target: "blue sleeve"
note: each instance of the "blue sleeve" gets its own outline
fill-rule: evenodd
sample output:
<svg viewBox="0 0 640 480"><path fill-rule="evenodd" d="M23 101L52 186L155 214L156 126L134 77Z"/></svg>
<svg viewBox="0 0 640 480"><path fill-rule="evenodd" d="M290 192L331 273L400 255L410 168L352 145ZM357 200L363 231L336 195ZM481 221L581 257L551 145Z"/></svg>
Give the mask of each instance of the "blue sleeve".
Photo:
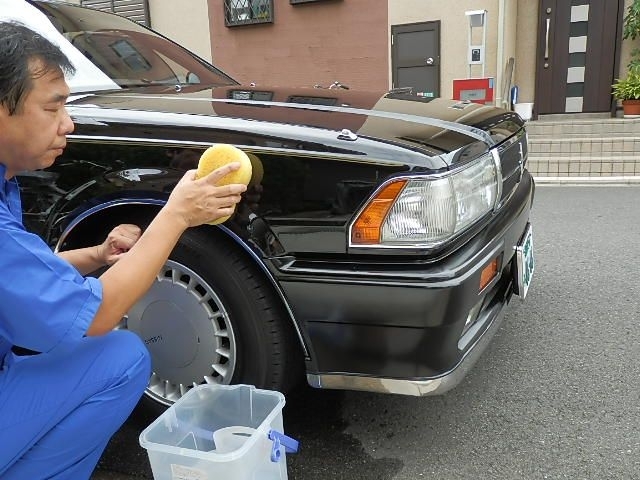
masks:
<svg viewBox="0 0 640 480"><path fill-rule="evenodd" d="M102 301L102 285L98 279L82 276L71 264L55 255L45 242L38 236L25 231L21 224L0 208L0 335L14 345L41 352L46 352L82 338L94 317Z"/></svg>

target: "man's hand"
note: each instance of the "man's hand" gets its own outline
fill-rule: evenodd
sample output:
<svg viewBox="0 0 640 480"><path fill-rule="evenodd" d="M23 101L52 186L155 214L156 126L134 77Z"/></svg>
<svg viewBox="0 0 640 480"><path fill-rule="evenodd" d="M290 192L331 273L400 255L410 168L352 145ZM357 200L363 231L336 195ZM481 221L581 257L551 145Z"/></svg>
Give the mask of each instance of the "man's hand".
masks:
<svg viewBox="0 0 640 480"><path fill-rule="evenodd" d="M244 184L231 184L219 186L216 183L229 173L239 169L240 164L236 162L221 167L199 179L195 179L196 170L188 170L173 190L163 210L176 218L185 228L198 226L215 220L219 218L232 215L236 205L241 199L241 194L245 192L247 188Z"/></svg>
<svg viewBox="0 0 640 480"><path fill-rule="evenodd" d="M115 227L108 235L104 242L97 246L97 254L99 259L105 265L112 265L120 259L137 241L141 235L141 230L138 226L131 224L122 224Z"/></svg>

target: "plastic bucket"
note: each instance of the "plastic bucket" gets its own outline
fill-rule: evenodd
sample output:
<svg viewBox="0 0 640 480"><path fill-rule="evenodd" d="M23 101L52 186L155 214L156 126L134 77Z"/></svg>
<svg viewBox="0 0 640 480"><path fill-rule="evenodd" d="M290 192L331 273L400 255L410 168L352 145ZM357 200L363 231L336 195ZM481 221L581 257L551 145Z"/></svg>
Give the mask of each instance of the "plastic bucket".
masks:
<svg viewBox="0 0 640 480"><path fill-rule="evenodd" d="M514 111L519 114L522 119L526 121L532 119L533 109L533 103L515 103L514 106Z"/></svg>
<svg viewBox="0 0 640 480"><path fill-rule="evenodd" d="M285 453L294 451L288 444L288 437L284 434L282 411L285 404L284 394L278 392L258 389L250 385L228 385L206 384L194 387L172 405L139 435L140 445L147 450L154 480L210 480L221 479L228 480L287 479L286 457Z"/></svg>

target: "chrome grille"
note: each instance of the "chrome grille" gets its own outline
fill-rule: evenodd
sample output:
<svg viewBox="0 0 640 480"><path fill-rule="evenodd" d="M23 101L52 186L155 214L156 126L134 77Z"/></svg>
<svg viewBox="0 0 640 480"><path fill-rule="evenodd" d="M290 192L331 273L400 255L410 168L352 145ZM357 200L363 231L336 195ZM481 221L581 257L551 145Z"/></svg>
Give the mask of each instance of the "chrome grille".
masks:
<svg viewBox="0 0 640 480"><path fill-rule="evenodd" d="M527 138L524 128L515 135L498 146L498 151L500 158L503 185L502 186L502 194L499 204L500 206L508 200L515 190L522 177L523 172L525 168L528 155L528 149Z"/></svg>

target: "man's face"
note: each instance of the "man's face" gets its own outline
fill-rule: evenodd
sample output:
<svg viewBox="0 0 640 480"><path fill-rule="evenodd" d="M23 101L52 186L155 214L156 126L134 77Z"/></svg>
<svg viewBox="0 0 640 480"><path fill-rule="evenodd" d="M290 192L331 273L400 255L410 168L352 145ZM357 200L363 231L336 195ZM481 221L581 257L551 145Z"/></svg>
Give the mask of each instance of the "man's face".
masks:
<svg viewBox="0 0 640 480"><path fill-rule="evenodd" d="M69 94L69 89L61 71L56 69L32 79L33 88L28 92L13 115L9 115L8 109L0 104L0 162L7 167L6 179L10 178L20 171L31 171L49 167L62 152L66 144L66 135L73 131L74 126L65 108L65 102ZM31 71L39 71L39 61L35 60L31 62Z"/></svg>

